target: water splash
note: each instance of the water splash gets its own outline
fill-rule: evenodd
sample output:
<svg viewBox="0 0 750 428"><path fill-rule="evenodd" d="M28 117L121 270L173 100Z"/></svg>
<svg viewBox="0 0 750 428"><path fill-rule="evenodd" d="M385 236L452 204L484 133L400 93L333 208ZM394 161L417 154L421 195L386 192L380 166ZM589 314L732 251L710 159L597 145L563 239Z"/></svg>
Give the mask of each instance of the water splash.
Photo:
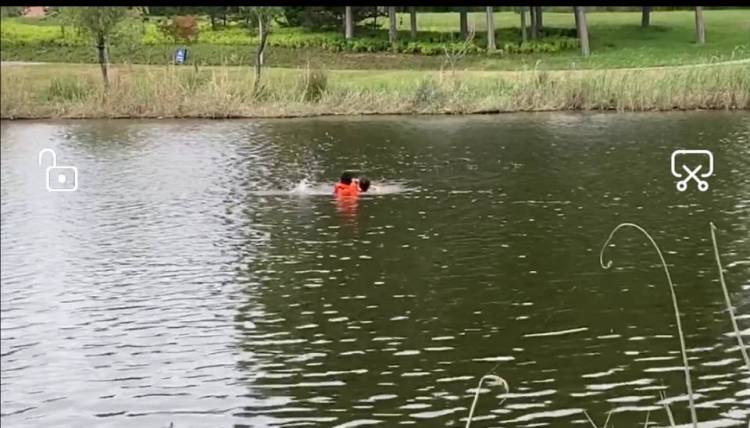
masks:
<svg viewBox="0 0 750 428"><path fill-rule="evenodd" d="M312 182L307 179L303 179L291 187L284 189L268 189L253 191L249 193L260 196L288 196L292 195L303 196L332 196L334 183L316 183ZM367 192L362 194L362 196L375 195L383 195L404 193L417 190L408 187L405 183L395 181L389 182L384 182L374 181Z"/></svg>

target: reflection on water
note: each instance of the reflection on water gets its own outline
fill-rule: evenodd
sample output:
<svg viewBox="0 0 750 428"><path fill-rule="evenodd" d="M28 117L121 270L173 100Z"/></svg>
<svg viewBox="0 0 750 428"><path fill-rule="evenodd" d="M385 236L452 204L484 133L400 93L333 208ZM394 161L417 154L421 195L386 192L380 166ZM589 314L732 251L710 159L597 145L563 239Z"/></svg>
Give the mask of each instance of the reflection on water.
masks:
<svg viewBox="0 0 750 428"><path fill-rule="evenodd" d="M14 427L61 426L347 426L374 425L463 426L479 377L493 371L509 381L512 393L488 386L480 397L473 426L564 426L586 422L583 409L602 424L609 410L616 426L633 426L646 420L667 422L658 394L664 391L679 421L688 422L683 374L668 291L654 251L637 231L620 231L608 253L615 265L606 272L599 267L598 251L614 225L627 220L644 226L662 247L677 288L700 419L721 426L747 424L750 386L725 309L712 253L708 221L716 223L726 278L746 341L750 341L750 132L747 112L663 114L525 114L479 117L315 119L275 121L100 121L3 123L1 148L2 340L2 425ZM708 192L676 192L668 157L677 148L707 148L715 154L716 172ZM35 155L47 146L80 172L80 187L76 193L48 193ZM344 206L329 194L338 175L349 168L363 171L378 189Z"/></svg>

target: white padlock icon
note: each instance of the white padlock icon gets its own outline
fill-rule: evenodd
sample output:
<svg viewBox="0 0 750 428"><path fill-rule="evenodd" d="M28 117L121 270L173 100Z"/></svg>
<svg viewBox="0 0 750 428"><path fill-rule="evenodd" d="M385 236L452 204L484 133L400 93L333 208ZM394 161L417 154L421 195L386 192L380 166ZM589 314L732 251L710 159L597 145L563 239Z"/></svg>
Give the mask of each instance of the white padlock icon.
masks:
<svg viewBox="0 0 750 428"><path fill-rule="evenodd" d="M38 161L40 166L42 163L42 159L45 153L49 152L52 157L52 165L46 168L46 189L51 192L54 191L76 191L78 187L78 171L76 167L70 166L57 166L55 152L51 149L44 149L39 152Z"/></svg>

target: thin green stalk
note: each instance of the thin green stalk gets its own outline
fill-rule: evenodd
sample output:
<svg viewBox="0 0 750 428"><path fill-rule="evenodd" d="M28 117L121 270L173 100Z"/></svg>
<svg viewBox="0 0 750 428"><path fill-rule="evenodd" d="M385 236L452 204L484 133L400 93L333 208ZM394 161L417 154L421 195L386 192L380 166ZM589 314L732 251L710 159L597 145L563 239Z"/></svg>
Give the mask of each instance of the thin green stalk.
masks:
<svg viewBox="0 0 750 428"><path fill-rule="evenodd" d="M660 391L660 395L662 400L664 404L664 407L668 417L668 419L670 423L670 427L674 427L676 426L675 422L674 417L668 404L666 401L666 396L663 391Z"/></svg>
<svg viewBox="0 0 750 428"><path fill-rule="evenodd" d="M583 412L586 417L593 428L599 428L590 416L586 410L583 411Z"/></svg>
<svg viewBox="0 0 750 428"><path fill-rule="evenodd" d="M722 287L726 305L738 344L745 363L745 368L750 372L750 358L749 358L738 327L734 313L733 306L731 302L726 284L724 278L722 265L720 259L715 233L717 227L710 221L710 229L714 252L716 262L719 273L720 282Z"/></svg>
<svg viewBox="0 0 750 428"><path fill-rule="evenodd" d="M592 427L597 428L600 426L596 424L587 411L584 410L583 413L589 421ZM607 428L609 425L609 421L612 417L612 410L610 410L607 414L607 420L604 421L604 425L601 426L601 428Z"/></svg>
<svg viewBox="0 0 750 428"><path fill-rule="evenodd" d="M491 386L503 385L506 391L506 395L509 391L509 386L507 382L502 378L496 375L492 374L487 374L482 377L479 382L476 389L475 394L466 423L465 428L470 428L470 426L478 399L482 384L486 379L492 381ZM505 401L504 399L500 404Z"/></svg>
<svg viewBox="0 0 750 428"><path fill-rule="evenodd" d="M594 421L593 420L586 410L582 411L587 418L590 424L595 428L600 428ZM612 414L612 410L611 410L607 413L607 417L605 421L603 426L601 428L606 428L608 427Z"/></svg>
<svg viewBox="0 0 750 428"><path fill-rule="evenodd" d="M689 365L681 323L680 314L675 291L667 265L660 249L654 240L648 232L637 224L629 223L621 223L610 233L609 237L604 244L600 252L600 263L603 269L609 269L612 264L611 260L605 264L603 259L605 251L616 232L623 227L632 227L638 230L644 234L655 248L665 272L671 296L678 332L685 374L685 380L693 428L697 428L698 424L689 369Z"/></svg>

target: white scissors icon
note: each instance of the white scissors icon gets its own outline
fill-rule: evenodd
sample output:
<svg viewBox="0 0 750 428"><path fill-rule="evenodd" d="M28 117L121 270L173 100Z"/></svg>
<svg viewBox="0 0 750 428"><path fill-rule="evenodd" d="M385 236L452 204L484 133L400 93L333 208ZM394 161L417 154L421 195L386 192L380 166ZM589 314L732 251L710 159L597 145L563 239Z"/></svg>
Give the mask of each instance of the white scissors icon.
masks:
<svg viewBox="0 0 750 428"><path fill-rule="evenodd" d="M704 180L701 180L697 174L703 166L699 164L695 169L691 170L686 165L682 165L682 168L689 174L685 179L678 181L676 186L679 192L684 192L687 188L687 183L693 178L698 184L698 189L703 192L709 188L708 182Z"/></svg>
<svg viewBox="0 0 750 428"><path fill-rule="evenodd" d="M671 171L673 176L684 179L677 182L676 187L678 191L682 192L686 191L690 180L696 180L698 189L702 192L708 191L709 185L706 180L702 180L701 178L706 178L712 175L714 167L713 156L711 152L707 150L677 150L672 153L671 160ZM687 176L683 178L682 172L677 171L675 162L678 155L703 155L708 157L708 171L698 176L699 171L700 171L704 165L698 164L695 168L691 169L684 164L682 165L682 169L687 172Z"/></svg>

